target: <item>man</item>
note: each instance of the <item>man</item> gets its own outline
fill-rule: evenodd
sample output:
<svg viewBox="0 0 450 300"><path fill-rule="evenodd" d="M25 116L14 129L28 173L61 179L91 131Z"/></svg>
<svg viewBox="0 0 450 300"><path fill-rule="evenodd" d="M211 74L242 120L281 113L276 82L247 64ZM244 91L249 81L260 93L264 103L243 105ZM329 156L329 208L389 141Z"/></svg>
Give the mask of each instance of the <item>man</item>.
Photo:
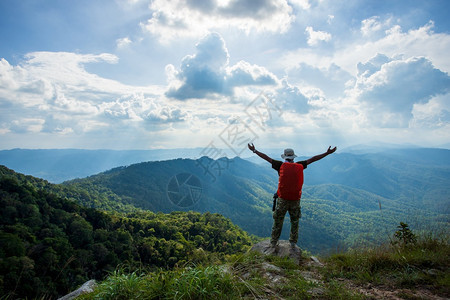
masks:
<svg viewBox="0 0 450 300"><path fill-rule="evenodd" d="M281 156L285 162L273 159L261 152L256 150L254 144L248 144L248 149L260 157L269 162L279 175L279 180L277 192L278 200L273 216L274 220L271 236L271 245L274 252L276 248L281 233L284 219L286 212L289 212L291 223L290 237L289 239L292 249L297 244L298 236L299 220L301 216L300 201L303 183L303 171L310 164L323 158L336 151L336 147L332 148L330 146L326 152L312 157L306 160L294 163L295 154L293 149L285 149Z"/></svg>

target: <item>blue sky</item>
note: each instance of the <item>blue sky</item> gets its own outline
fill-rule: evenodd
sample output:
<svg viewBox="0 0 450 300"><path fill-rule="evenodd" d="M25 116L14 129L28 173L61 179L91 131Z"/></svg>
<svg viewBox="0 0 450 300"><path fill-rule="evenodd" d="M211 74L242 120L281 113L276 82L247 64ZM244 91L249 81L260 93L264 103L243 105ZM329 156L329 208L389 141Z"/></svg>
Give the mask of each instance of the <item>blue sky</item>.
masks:
<svg viewBox="0 0 450 300"><path fill-rule="evenodd" d="M378 143L415 145L427 147L450 147L450 28L448 16L450 2L445 0L407 1L261 0L155 1L125 0L67 1L1 0L0 8L0 149L23 148L143 149L166 148L187 148L220 149L226 155L242 155L246 142L253 142L259 148L277 148L292 147L301 154L323 152L330 144L343 148L353 145Z"/></svg>

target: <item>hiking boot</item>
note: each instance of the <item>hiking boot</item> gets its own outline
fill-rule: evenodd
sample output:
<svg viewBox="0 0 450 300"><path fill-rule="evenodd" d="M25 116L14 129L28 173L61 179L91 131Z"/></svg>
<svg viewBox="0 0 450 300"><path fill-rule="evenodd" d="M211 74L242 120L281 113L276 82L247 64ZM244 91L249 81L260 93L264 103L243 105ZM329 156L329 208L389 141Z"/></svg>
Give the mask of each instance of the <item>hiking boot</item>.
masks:
<svg viewBox="0 0 450 300"><path fill-rule="evenodd" d="M271 255L275 254L278 250L278 242L272 242L271 241L270 246L266 251L266 254Z"/></svg>

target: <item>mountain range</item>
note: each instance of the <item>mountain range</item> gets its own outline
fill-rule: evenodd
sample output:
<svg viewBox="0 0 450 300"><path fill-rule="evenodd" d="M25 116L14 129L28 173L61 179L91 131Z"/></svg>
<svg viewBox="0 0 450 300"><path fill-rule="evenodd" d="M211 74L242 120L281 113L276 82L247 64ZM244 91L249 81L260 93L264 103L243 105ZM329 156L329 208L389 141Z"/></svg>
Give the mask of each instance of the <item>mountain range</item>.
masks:
<svg viewBox="0 0 450 300"><path fill-rule="evenodd" d="M81 178L111 169L115 167L128 165L145 161L151 161L164 160L176 158L191 158L198 157L201 152L201 148L181 149L131 150L97 150L75 149L21 149L17 148L8 150L0 150L0 164L4 165L18 172L45 179L53 183L60 183L64 181L76 178Z"/></svg>
<svg viewBox="0 0 450 300"><path fill-rule="evenodd" d="M450 151L443 149L418 149L393 149L372 153L359 154L351 153L336 153L310 165L305 171L305 184L302 199L302 218L300 222L299 246L313 252L331 251L337 247L351 247L357 244L375 243L389 238L385 232L390 231L401 221L409 223L414 229L448 230L450 209ZM142 162L118 167L84 178L67 181L59 185L46 184L65 197L76 201L86 206L115 211L130 211L135 207L155 212L192 211L219 213L229 218L236 224L250 233L262 237L270 236L272 221L272 197L277 185L277 174L268 163L260 159L222 158L214 160L207 157L196 159L175 159ZM66 166L70 163L65 160L59 164L59 172L65 172L67 177L73 176L74 170ZM289 228L287 216L281 238L286 238ZM33 168L33 162L28 160L29 170ZM100 158L106 154L99 152L96 157ZM58 163L52 166L57 169Z"/></svg>

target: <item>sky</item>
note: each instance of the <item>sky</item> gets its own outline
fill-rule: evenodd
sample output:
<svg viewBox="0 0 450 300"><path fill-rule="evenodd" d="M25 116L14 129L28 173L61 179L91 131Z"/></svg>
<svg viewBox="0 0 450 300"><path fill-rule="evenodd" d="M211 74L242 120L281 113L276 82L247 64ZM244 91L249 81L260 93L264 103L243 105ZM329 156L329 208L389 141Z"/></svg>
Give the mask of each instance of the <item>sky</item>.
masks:
<svg viewBox="0 0 450 300"><path fill-rule="evenodd" d="M354 145L386 144L450 148L450 2L446 0L259 0L85 0L69 1L47 0L0 0L0 149L25 148L37 149L60 148L103 149L152 149L199 148L202 154L212 157L222 155L234 156L245 154L247 142L254 143L257 149L291 147L299 154L323 152L331 145L340 149Z"/></svg>

